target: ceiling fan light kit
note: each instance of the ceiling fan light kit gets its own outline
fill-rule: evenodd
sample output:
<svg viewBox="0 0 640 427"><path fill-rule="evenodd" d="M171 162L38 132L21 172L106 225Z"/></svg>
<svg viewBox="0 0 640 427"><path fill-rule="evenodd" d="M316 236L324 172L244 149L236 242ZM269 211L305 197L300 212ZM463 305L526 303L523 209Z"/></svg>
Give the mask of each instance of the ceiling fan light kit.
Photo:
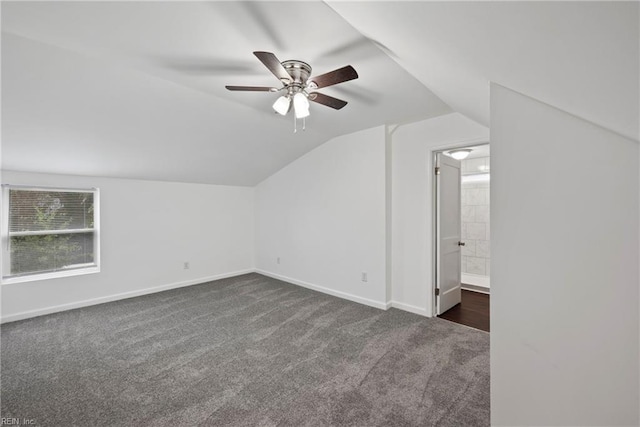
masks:
<svg viewBox="0 0 640 427"><path fill-rule="evenodd" d="M295 123L296 119L304 119L310 115L310 107L309 100L337 110L343 108L348 102L314 91L317 89L337 84L358 78L358 74L353 67L349 65L322 75L310 78L312 70L311 66L305 62L297 60L289 60L280 62L273 53L258 51L253 53L281 82L282 88L247 86L225 86L229 91L246 91L273 92L286 91L285 95L280 96L273 104L273 108L278 114L285 115L290 111L293 103L294 117L294 133L296 129Z"/></svg>
<svg viewBox="0 0 640 427"><path fill-rule="evenodd" d="M308 117L310 115L309 108L309 102L306 95L300 91L295 94L293 98L294 110L296 119L300 119Z"/></svg>
<svg viewBox="0 0 640 427"><path fill-rule="evenodd" d="M290 108L291 102L289 95L284 95L286 96L281 96L274 102L273 107L273 108L278 114L285 115L287 114Z"/></svg>

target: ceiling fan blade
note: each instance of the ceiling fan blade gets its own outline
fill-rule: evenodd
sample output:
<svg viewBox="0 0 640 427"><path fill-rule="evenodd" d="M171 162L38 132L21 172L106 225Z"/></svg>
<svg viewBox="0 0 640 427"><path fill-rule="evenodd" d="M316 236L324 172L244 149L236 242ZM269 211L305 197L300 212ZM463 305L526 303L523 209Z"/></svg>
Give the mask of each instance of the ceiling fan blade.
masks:
<svg viewBox="0 0 640 427"><path fill-rule="evenodd" d="M229 85L225 86L225 88L231 91L251 91L270 92L274 92L278 90L277 88L269 87L246 86L230 86Z"/></svg>
<svg viewBox="0 0 640 427"><path fill-rule="evenodd" d="M309 93L309 100L338 110L342 108L347 105L347 102L321 93L315 92Z"/></svg>
<svg viewBox="0 0 640 427"><path fill-rule="evenodd" d="M289 75L276 56L272 52L255 51L254 54L274 75L284 83L287 83L291 81L291 76Z"/></svg>
<svg viewBox="0 0 640 427"><path fill-rule="evenodd" d="M317 76L308 79L315 84L317 88L321 88L330 86L358 78L358 75L356 71L352 66L348 65L339 69Z"/></svg>

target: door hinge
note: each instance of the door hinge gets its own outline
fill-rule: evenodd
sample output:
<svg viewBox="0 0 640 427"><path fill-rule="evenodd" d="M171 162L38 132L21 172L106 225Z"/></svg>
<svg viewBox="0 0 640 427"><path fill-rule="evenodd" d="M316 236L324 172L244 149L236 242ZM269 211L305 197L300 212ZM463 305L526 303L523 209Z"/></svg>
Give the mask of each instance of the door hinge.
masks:
<svg viewBox="0 0 640 427"><path fill-rule="evenodd" d="M439 175L440 173L440 167L435 167L435 175Z"/></svg>
<svg viewBox="0 0 640 427"><path fill-rule="evenodd" d="M439 296L440 292L439 288L435 288L435 296Z"/></svg>

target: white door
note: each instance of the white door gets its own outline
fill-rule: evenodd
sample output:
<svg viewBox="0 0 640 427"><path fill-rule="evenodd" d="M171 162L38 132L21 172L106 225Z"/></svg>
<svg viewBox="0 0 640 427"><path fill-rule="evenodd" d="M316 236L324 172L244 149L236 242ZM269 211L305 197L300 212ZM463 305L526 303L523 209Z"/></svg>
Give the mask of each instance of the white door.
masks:
<svg viewBox="0 0 640 427"><path fill-rule="evenodd" d="M436 237L437 241L436 256L436 309L438 316L461 302L461 244L461 184L460 161L456 160L438 152L436 160L437 173L436 178Z"/></svg>

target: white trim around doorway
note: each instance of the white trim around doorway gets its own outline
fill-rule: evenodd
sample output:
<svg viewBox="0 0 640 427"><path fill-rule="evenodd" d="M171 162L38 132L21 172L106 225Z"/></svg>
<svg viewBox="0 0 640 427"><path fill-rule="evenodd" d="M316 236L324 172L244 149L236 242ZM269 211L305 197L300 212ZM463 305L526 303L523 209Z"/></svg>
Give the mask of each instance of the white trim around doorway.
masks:
<svg viewBox="0 0 640 427"><path fill-rule="evenodd" d="M431 187L432 196L430 202L430 210L432 214L431 234L432 238L431 245L432 254L431 259L431 268L432 274L429 295L431 305L427 300L427 305L431 311L431 317L437 316L437 301L435 297L435 291L437 283L437 263L436 259L437 255L437 242L435 236L437 235L436 212L436 180L432 178ZM435 157L437 153L448 151L452 149L464 148L479 145L490 144L490 139L483 137L450 142L429 148L428 155L428 170L431 175L435 169Z"/></svg>

